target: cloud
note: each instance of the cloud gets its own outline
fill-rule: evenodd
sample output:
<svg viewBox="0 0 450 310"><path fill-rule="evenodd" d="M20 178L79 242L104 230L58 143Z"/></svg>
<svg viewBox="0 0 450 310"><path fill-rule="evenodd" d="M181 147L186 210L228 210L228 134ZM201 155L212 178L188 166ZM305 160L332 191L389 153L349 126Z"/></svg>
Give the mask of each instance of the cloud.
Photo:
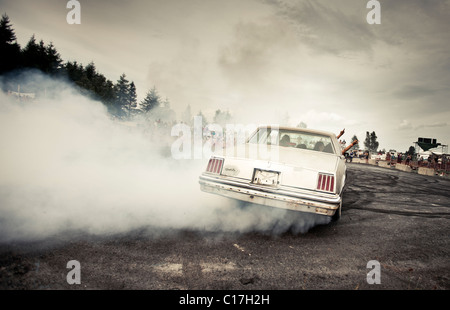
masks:
<svg viewBox="0 0 450 310"><path fill-rule="evenodd" d="M440 91L449 91L445 89L436 89L438 88L431 86L433 85L402 85L400 88L394 91L394 95L399 98L405 100L418 99L420 100L424 98L424 97L428 97L433 95Z"/></svg>
<svg viewBox="0 0 450 310"><path fill-rule="evenodd" d="M444 128L450 125L446 122L442 122L425 124L422 123L422 124L415 125L411 124L408 120L402 120L398 127L399 130L422 130L426 129L443 128Z"/></svg>
<svg viewBox="0 0 450 310"><path fill-rule="evenodd" d="M365 5L361 6L352 1L343 1L335 2L325 1L273 1L269 0L264 2L274 7L277 14L283 18L288 20L294 28L300 42L307 45L316 52L328 53L336 55L350 55L360 52L371 52L373 43L376 38L372 30L373 28L368 27L365 18Z"/></svg>
<svg viewBox="0 0 450 310"><path fill-rule="evenodd" d="M410 122L406 120L402 120L398 127L398 129L403 130L410 130L414 127L410 124Z"/></svg>
<svg viewBox="0 0 450 310"><path fill-rule="evenodd" d="M234 38L220 50L218 57L218 64L223 73L228 79L232 86L246 92L259 91L263 88L273 89L279 87L279 83L276 82L276 75L280 74L279 66L286 57L291 58L293 52L299 52L296 50L297 44L286 27L286 25L278 20L268 19L262 22L239 22L234 27Z"/></svg>

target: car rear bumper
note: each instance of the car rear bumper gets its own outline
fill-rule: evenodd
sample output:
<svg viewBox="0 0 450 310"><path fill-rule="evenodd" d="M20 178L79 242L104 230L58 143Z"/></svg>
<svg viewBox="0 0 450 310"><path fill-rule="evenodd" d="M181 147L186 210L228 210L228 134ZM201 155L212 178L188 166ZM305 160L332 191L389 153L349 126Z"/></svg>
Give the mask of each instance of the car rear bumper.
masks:
<svg viewBox="0 0 450 310"><path fill-rule="evenodd" d="M202 174L199 179L200 187L202 191L220 195L230 198L257 204L265 205L273 207L323 215L333 216L338 209L341 203L341 197L338 195L307 193L267 187L263 186L256 186L252 184L225 179Z"/></svg>

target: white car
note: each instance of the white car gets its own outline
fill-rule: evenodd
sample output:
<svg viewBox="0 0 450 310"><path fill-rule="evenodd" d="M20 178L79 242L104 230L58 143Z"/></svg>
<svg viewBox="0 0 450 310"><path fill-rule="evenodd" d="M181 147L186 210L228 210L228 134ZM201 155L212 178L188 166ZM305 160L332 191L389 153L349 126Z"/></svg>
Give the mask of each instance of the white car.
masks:
<svg viewBox="0 0 450 310"><path fill-rule="evenodd" d="M241 148L236 148L232 154L212 155L205 170L199 177L200 186L202 191L256 204L328 216L334 221L341 217L342 196L346 179L346 170L345 157L335 134L327 132L307 129L269 126L270 127L259 127L249 138Z"/></svg>

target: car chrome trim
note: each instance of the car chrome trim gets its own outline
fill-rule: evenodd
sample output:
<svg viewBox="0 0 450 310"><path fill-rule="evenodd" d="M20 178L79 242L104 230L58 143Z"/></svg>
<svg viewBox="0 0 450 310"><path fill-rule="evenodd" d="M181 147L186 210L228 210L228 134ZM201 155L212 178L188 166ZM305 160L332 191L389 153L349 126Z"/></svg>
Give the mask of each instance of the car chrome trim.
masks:
<svg viewBox="0 0 450 310"><path fill-rule="evenodd" d="M246 183L232 180L226 177L220 176L213 177L202 174L200 177L200 182L208 182L220 185L220 184L225 185L233 186L241 188L265 193L269 193L281 196L310 200L319 202L320 203L339 204L341 201L341 197L336 194L325 193L319 192L309 193L300 189L293 191L287 189L282 186L279 187L265 186L264 185L260 186L250 183Z"/></svg>

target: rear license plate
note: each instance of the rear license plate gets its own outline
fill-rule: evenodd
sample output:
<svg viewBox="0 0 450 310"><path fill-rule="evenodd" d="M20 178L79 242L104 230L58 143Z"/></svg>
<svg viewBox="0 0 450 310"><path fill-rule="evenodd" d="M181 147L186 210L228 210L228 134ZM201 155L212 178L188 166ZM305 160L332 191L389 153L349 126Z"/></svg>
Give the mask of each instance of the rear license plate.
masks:
<svg viewBox="0 0 450 310"><path fill-rule="evenodd" d="M253 182L252 183L260 185L264 185L277 186L279 183L279 178L280 172L273 171L269 171L257 169L255 169L254 172Z"/></svg>

